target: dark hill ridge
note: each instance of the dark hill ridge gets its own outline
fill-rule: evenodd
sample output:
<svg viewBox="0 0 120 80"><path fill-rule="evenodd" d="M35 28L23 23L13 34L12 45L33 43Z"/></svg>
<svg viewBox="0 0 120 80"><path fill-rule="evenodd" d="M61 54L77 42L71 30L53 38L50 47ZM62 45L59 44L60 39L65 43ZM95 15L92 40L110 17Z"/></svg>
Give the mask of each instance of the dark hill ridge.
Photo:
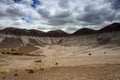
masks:
<svg viewBox="0 0 120 80"><path fill-rule="evenodd" d="M22 29L10 27L3 30L0 30L0 33L5 34L16 35L20 36L24 35L29 36L46 36L46 33L42 31L32 29L30 30Z"/></svg>
<svg viewBox="0 0 120 80"><path fill-rule="evenodd" d="M98 32L109 32L120 31L120 23L114 23L112 24L107 26L99 30Z"/></svg>
<svg viewBox="0 0 120 80"><path fill-rule="evenodd" d="M12 35L16 35L20 36L24 35L29 36L35 36L48 37L62 37L70 35L69 34L61 30L57 30L46 32L41 31L32 29L31 30L23 29L22 29L10 27L8 28L3 29L5 30L0 30L0 33L5 34Z"/></svg>
<svg viewBox="0 0 120 80"><path fill-rule="evenodd" d="M99 30L95 30L87 28L84 28L80 29L72 34L73 35L82 35L93 34L102 33L111 32L120 31L120 23L114 23L112 24L111 24Z"/></svg>
<svg viewBox="0 0 120 80"><path fill-rule="evenodd" d="M92 34L96 34L97 31L92 29L87 28L84 28L80 29L72 34L73 35L83 35Z"/></svg>
<svg viewBox="0 0 120 80"><path fill-rule="evenodd" d="M62 37L69 36L69 34L61 30L53 30L55 31L51 31L47 32L47 36L52 37Z"/></svg>
<svg viewBox="0 0 120 80"><path fill-rule="evenodd" d="M84 28L80 29L72 34L69 34L61 30L55 30L47 32L45 32L37 30L31 29L32 30L21 29L10 27L3 30L0 30L0 33L3 34L17 35L20 36L24 35L28 36L32 36L47 37L63 37L68 36L72 35L70 36L75 35L84 35L93 34L102 33L109 32L120 31L120 23L114 23L112 24L107 26L99 30L95 30L87 28Z"/></svg>

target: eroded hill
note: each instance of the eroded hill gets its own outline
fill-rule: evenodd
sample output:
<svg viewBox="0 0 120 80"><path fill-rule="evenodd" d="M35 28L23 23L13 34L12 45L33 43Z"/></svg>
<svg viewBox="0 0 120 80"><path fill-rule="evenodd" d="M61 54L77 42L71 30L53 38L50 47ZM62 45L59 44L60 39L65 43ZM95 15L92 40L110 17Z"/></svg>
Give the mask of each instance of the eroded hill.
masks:
<svg viewBox="0 0 120 80"><path fill-rule="evenodd" d="M55 45L70 46L77 45L75 46L87 45L96 46L94 45L109 44L107 43L112 44L114 44L119 45L120 43L120 25L119 23L115 23L113 24L112 24L103 28L102 29L97 31L98 30L95 30L84 28L77 31L72 34L68 34L63 31L60 30L50 31L46 33L41 31L33 30L29 30L13 28L7 28L3 30L0 31L0 48L18 47L29 45L36 46Z"/></svg>

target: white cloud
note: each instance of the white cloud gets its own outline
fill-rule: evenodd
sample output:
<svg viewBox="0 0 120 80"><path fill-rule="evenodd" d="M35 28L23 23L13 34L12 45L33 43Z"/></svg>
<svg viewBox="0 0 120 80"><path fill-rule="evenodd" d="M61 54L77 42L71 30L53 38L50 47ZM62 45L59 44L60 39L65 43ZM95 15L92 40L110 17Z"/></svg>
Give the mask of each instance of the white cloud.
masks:
<svg viewBox="0 0 120 80"><path fill-rule="evenodd" d="M46 31L54 29L61 29L68 32L73 32L78 29L84 27L96 28L97 30L101 26L109 24L109 23L117 21L118 23L120 20L120 7L118 3L120 3L120 1L118 0L113 1L113 0L74 0L40 0L40 2L41 4L35 8L31 7L31 4L33 4L33 0L21 0L21 2L17 3L14 2L14 0L0 0L0 28L6 27L13 26L21 28L33 29L37 29ZM24 18L31 22L28 22L24 20L21 19ZM115 6L116 4L116 8ZM7 21L7 25L6 23Z"/></svg>

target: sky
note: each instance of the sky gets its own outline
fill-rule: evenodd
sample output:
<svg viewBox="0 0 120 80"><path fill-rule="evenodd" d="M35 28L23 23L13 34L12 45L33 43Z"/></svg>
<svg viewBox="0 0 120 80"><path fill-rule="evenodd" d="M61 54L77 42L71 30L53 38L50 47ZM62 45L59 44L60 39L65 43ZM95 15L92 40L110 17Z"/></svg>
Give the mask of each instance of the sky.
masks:
<svg viewBox="0 0 120 80"><path fill-rule="evenodd" d="M35 29L45 31L54 30L58 29L71 33L81 28L86 28L99 29L109 24L116 22L120 22L120 0L0 0L0 29L3 29L7 27L12 27L28 29Z"/></svg>

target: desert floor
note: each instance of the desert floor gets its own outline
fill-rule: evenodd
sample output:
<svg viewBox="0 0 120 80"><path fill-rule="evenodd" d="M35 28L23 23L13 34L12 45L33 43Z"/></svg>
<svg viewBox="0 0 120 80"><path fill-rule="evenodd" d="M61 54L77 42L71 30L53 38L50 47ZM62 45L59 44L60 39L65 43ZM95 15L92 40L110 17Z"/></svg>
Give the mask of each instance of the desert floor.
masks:
<svg viewBox="0 0 120 80"><path fill-rule="evenodd" d="M112 46L108 45L100 46L65 46L53 45L49 45L51 46L37 47L40 48L36 50L29 53L30 54L36 54L34 55L29 56L27 55L0 55L0 80L120 80L120 47L118 46Z"/></svg>

